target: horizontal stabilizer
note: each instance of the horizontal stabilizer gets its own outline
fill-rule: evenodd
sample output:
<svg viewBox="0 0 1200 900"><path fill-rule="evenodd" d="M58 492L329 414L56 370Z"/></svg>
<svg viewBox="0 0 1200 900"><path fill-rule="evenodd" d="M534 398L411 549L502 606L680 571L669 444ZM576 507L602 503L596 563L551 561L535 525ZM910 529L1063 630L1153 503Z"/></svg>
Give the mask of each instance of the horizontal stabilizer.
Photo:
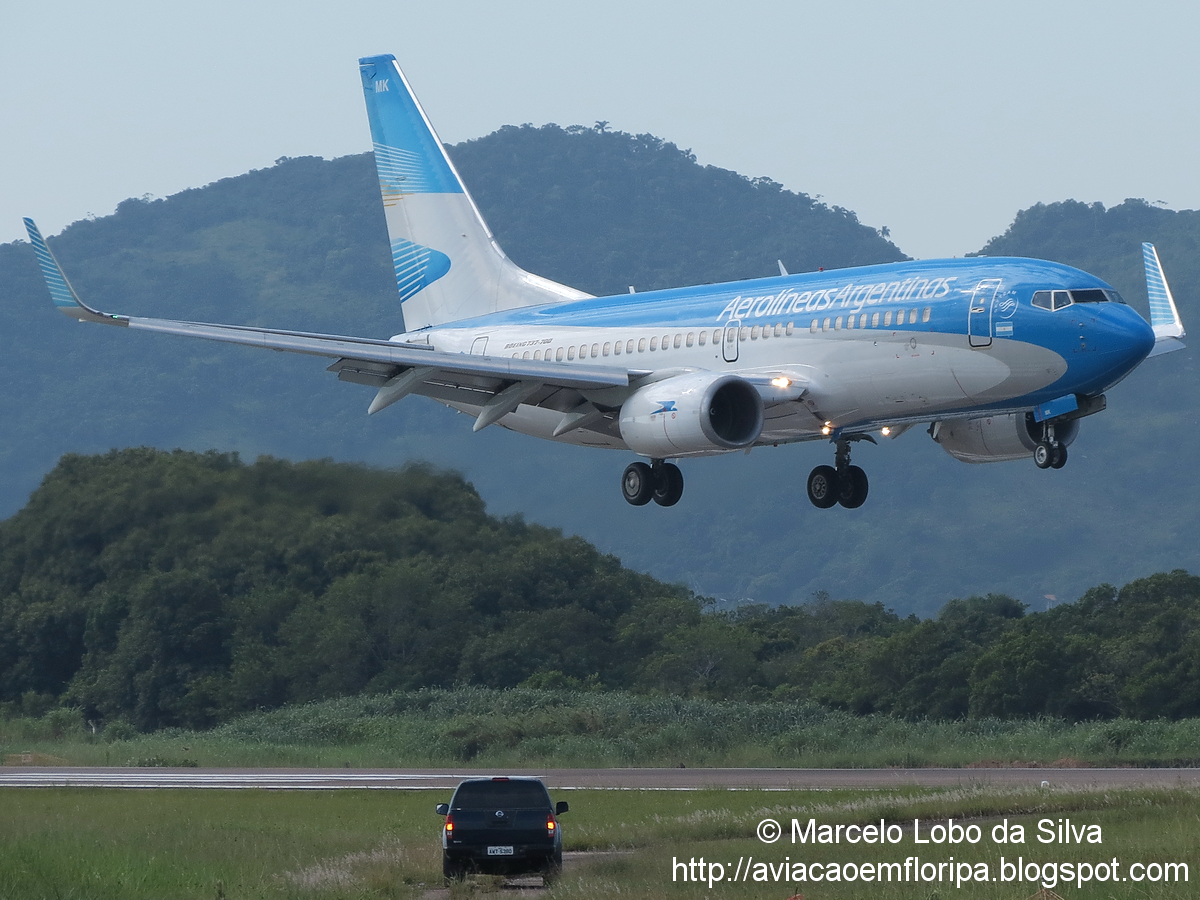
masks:
<svg viewBox="0 0 1200 900"><path fill-rule="evenodd" d="M1150 322L1156 338L1156 343L1148 356L1151 357L1184 348L1183 339L1186 335L1174 298L1164 273L1154 245L1147 242L1142 245L1146 275L1148 297L1151 315Z"/></svg>

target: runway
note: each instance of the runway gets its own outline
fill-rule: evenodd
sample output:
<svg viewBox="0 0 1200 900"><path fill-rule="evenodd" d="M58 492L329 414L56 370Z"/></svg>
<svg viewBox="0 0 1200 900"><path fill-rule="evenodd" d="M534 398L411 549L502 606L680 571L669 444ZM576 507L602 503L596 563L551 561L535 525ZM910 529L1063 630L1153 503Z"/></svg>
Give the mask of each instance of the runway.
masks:
<svg viewBox="0 0 1200 900"><path fill-rule="evenodd" d="M533 769L505 770L458 768L387 770L289 769L106 768L0 766L0 787L59 787L144 789L389 790L451 790L465 778L505 775L539 777L553 790L790 790L871 789L909 786L938 787L1049 785L1088 787L1200 786L1200 768L972 768L872 769L687 768Z"/></svg>

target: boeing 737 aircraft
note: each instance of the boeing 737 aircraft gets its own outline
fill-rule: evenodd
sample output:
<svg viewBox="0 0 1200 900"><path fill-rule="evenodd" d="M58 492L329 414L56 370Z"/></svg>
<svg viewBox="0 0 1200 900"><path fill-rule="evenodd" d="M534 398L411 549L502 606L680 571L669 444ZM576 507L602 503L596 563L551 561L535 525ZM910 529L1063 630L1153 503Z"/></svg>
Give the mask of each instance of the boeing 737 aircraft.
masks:
<svg viewBox="0 0 1200 900"><path fill-rule="evenodd" d="M1082 418L1104 410L1106 392L1148 357L1183 347L1184 329L1154 247L1143 244L1151 312L1149 324L1104 281L1072 267L1034 259L986 258L922 261L788 275L732 283L596 297L526 272L508 260L494 239L395 60L388 55L360 59L360 70L406 332L385 340L103 314L79 300L31 219L25 221L54 303L75 319L326 357L339 379L378 389L367 411L372 415L410 394L424 395L475 417L475 431L494 424L547 440L632 452L650 461L629 463L620 484L630 504L673 506L683 494L683 475L673 460L800 441L827 440L834 446L834 466L818 465L808 477L808 496L817 507L860 507L868 494L867 475L850 461L852 444L926 425L933 440L958 460L975 463L1032 458L1040 468L1061 468Z"/></svg>

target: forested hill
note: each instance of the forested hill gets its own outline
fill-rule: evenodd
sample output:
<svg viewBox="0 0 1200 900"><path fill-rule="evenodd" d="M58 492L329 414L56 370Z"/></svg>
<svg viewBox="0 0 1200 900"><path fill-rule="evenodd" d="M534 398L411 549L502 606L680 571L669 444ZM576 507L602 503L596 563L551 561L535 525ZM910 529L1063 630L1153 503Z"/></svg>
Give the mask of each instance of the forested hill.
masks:
<svg viewBox="0 0 1200 900"><path fill-rule="evenodd" d="M919 428L879 447L858 446L854 458L871 476L871 497L860 511L815 511L805 499L804 480L811 466L831 460L831 448L813 443L686 463L687 493L677 508L631 508L619 497L619 474L631 456L553 445L492 428L473 435L469 421L423 398L412 398L368 419L371 389L336 382L318 360L68 322L52 308L28 244L0 245L0 294L7 320L0 333L1 515L16 511L61 455L140 445L305 459L324 457L388 466L418 459L461 470L496 513L514 513L582 536L631 566L725 599L801 603L817 590L931 615L951 598L998 590L1039 606L1077 597L1098 581L1117 583L1182 566L1200 572L1200 480L1200 397L1194 349L1150 361L1108 394L1109 410L1084 422L1066 469L1046 473L1023 463L965 467L944 454ZM450 148L501 245L520 265L596 293L775 274L777 257L793 271L898 259L901 252L847 212L760 180L701 165L670 143L594 129L522 126ZM101 308L132 313L387 337L401 328L378 189L369 156L295 159L159 201L127 200L113 216L75 224L51 242L79 292ZM1139 242L1156 240L1187 324L1200 321L1197 216L1132 201L1111 210L1069 201L1028 209L985 250L1058 259L1101 274L1135 303L1145 302Z"/></svg>
<svg viewBox="0 0 1200 900"><path fill-rule="evenodd" d="M1200 579L1180 571L1133 582L1120 591L1102 584L1078 602L1031 615L1013 598L995 594L949 602L932 621L900 617L880 604L822 599L799 607L745 607L733 614L703 614L704 603L686 590L629 570L582 540L512 518L490 517L477 493L458 476L417 465L390 472L330 461L291 463L265 457L249 465L228 454L132 449L95 456L65 456L19 513L0 524L0 718L68 704L106 725L121 719L143 730L168 725L207 726L252 710L365 692L457 685L623 690L714 698L810 700L831 708L923 718L1060 716L1073 719L1200 716Z"/></svg>
<svg viewBox="0 0 1200 900"><path fill-rule="evenodd" d="M640 290L776 275L778 259L794 272L901 260L906 257L873 229L859 223L854 213L792 192L766 177L750 179L728 170L698 164L694 155L651 135L629 135L590 127L507 126L485 137L452 147L453 160L513 261L532 271L596 294L623 293L631 285Z"/></svg>

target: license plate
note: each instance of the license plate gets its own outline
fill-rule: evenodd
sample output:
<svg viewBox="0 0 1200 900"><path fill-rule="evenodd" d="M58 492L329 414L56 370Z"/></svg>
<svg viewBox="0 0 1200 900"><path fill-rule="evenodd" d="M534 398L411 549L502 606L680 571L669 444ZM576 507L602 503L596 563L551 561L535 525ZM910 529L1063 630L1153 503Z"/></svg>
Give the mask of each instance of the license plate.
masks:
<svg viewBox="0 0 1200 900"><path fill-rule="evenodd" d="M514 855L514 848L511 844L506 846L487 846L487 856L510 856Z"/></svg>

